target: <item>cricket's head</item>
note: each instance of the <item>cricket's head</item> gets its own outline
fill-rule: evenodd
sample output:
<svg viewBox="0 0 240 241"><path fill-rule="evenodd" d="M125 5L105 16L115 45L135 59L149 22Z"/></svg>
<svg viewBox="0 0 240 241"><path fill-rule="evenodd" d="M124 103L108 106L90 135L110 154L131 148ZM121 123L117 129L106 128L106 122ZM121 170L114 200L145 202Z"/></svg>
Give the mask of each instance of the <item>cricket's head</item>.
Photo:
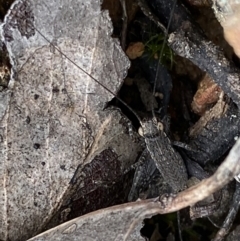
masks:
<svg viewBox="0 0 240 241"><path fill-rule="evenodd" d="M141 136L145 137L149 137L158 136L159 134L159 132L163 131L164 127L163 128L163 123L155 117L154 118L148 119L144 119L141 121L140 122L141 126L138 131Z"/></svg>

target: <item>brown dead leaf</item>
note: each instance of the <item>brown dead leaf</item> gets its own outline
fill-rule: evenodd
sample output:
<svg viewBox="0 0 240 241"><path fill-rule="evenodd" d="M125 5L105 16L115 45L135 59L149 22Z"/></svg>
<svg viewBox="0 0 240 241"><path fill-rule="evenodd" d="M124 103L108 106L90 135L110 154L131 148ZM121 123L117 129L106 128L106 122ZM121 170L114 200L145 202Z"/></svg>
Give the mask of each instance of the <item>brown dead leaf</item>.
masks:
<svg viewBox="0 0 240 241"><path fill-rule="evenodd" d="M130 43L126 51L126 53L130 60L131 59L135 59L139 57L143 54L144 50L144 44L141 42L138 42L134 43Z"/></svg>

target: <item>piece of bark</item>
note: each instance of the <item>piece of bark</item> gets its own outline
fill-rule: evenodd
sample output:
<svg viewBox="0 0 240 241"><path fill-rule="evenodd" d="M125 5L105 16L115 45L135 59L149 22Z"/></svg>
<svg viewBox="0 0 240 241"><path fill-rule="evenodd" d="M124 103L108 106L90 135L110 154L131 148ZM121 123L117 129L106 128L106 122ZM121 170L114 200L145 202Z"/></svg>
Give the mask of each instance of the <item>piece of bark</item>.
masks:
<svg viewBox="0 0 240 241"><path fill-rule="evenodd" d="M224 116L224 115L229 108L229 104L223 99L224 95L223 91L221 94L221 96L216 104L210 109L191 127L189 131L189 137L192 138L193 138L199 135L204 128L205 128L207 124L215 119L219 119ZM237 113L237 110L236 111Z"/></svg>
<svg viewBox="0 0 240 241"><path fill-rule="evenodd" d="M203 165L210 161L212 162L217 160L231 148L239 135L239 112L237 107L232 103L229 104L225 101L220 99L215 106L204 114L194 126L190 129L189 136L189 140L188 144L191 148L190 150L186 150L187 155L192 159Z"/></svg>

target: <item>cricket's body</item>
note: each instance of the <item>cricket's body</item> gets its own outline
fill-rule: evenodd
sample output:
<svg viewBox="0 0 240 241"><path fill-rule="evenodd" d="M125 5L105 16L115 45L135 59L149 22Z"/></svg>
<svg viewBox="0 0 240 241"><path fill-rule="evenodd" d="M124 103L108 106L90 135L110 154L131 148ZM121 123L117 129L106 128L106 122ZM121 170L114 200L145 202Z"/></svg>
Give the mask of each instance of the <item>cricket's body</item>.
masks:
<svg viewBox="0 0 240 241"><path fill-rule="evenodd" d="M163 129L163 125L160 121L159 123L155 117L148 120L143 120L141 123L142 133L145 140L147 150L156 164L156 166L166 182L170 185L174 192L178 192L185 189L188 178L186 168L183 160L179 153L174 150L169 139Z"/></svg>

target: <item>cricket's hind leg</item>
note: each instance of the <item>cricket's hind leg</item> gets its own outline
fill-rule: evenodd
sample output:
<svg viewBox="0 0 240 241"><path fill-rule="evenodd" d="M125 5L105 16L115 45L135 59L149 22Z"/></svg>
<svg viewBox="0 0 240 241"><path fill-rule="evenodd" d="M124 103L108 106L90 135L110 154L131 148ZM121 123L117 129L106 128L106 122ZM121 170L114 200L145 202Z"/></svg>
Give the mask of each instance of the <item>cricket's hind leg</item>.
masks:
<svg viewBox="0 0 240 241"><path fill-rule="evenodd" d="M128 197L128 201L133 201L138 199L138 198L142 199L151 198L159 196L159 193L163 193L170 192L171 188L168 184L164 182L163 178L157 168L153 160L150 156L149 152L145 149L140 157L138 162L132 166L136 168L136 170L134 176L133 183L130 191Z"/></svg>
<svg viewBox="0 0 240 241"><path fill-rule="evenodd" d="M139 198L139 191L141 187L146 180L147 176L147 173L146 173L148 169L147 167L149 167L149 169L154 168L154 165L153 168L151 164L152 162L150 156L148 153L147 149L145 147L145 149L142 153L139 159L136 163L131 166L132 169L135 169L135 172L131 189L128 196L128 201L133 201Z"/></svg>

